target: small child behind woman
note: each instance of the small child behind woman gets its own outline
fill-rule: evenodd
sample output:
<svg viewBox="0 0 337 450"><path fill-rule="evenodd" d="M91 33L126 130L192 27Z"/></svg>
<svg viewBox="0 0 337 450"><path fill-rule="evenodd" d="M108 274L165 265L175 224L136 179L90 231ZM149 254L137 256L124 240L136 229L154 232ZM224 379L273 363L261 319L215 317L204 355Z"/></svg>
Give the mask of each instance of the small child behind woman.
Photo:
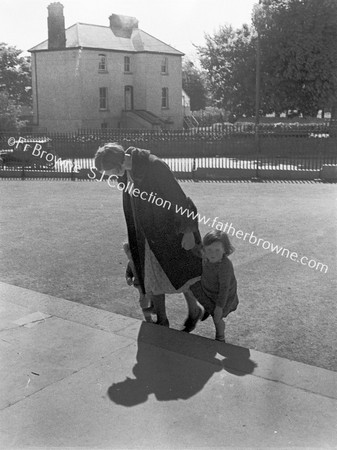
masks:
<svg viewBox="0 0 337 450"><path fill-rule="evenodd" d="M234 249L231 244L227 234L218 230L212 230L203 237L201 254L203 259L203 267L201 281L191 286L193 294L206 310L203 321L208 315L212 316L216 331L216 340L225 342L225 323L223 319L231 312L236 310L239 302L237 294L237 282L234 273L233 265L228 256L233 253Z"/></svg>
<svg viewBox="0 0 337 450"><path fill-rule="evenodd" d="M127 283L129 286L133 285L139 292L139 303L143 313L146 322L153 323L151 314L153 311L153 306L151 301L146 294L142 292L141 288L136 272L129 245L128 243L124 243L123 246L124 251L127 256L128 262L125 275Z"/></svg>

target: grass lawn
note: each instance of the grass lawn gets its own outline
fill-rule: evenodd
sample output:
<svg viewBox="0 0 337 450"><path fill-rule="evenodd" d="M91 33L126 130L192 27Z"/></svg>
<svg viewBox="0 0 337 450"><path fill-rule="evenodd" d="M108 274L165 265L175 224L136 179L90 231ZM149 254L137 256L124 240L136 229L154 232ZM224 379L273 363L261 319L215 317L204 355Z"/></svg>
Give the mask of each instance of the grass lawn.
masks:
<svg viewBox="0 0 337 450"><path fill-rule="evenodd" d="M227 318L227 342L333 370L337 370L336 344L337 340L336 272L336 185L315 183L245 183L181 182L184 192L193 198L201 214L210 219L232 224L235 229L258 237L328 266L328 272L313 269L263 248L238 238L231 238L236 250L231 257L237 275L240 303L238 310ZM135 318L142 318L137 299L137 291L127 286L124 277L126 259L121 246L127 235L121 203L121 193L104 182L36 181L0 181L0 236L1 248L0 259L1 281ZM187 314L186 306L182 295L167 296L168 314L172 328L180 329ZM209 338L214 338L213 322L209 319L197 326L196 333ZM205 225L199 225L202 234L211 229Z"/></svg>

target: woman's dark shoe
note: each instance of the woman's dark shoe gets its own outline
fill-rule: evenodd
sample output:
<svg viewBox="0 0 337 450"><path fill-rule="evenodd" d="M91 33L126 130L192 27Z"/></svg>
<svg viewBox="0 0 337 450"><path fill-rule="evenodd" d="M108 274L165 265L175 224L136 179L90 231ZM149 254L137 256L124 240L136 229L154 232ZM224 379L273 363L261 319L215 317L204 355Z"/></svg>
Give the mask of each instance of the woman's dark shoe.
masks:
<svg viewBox="0 0 337 450"><path fill-rule="evenodd" d="M199 320L204 321L211 315L205 310L203 317Z"/></svg>
<svg viewBox="0 0 337 450"><path fill-rule="evenodd" d="M205 313L205 311L203 307L201 306L197 315L193 318L190 316L187 318L184 324L184 327L182 331L185 332L189 333L193 331L194 330L196 326L198 321L202 319Z"/></svg>
<svg viewBox="0 0 337 450"><path fill-rule="evenodd" d="M165 326L165 327L169 327L169 321L168 319L162 320L160 322L159 318L155 323L158 325Z"/></svg>

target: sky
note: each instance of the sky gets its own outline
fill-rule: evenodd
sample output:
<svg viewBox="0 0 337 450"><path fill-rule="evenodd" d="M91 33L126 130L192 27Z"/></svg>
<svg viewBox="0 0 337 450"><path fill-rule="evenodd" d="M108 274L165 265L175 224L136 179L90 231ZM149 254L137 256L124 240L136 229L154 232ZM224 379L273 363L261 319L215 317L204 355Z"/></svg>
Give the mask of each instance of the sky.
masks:
<svg viewBox="0 0 337 450"><path fill-rule="evenodd" d="M107 26L109 25L109 17L112 13L133 16L139 20L139 28L184 53L191 59L196 59L196 52L193 44L198 45L204 45L204 34L214 34L222 25L230 24L235 28L241 27L243 23L251 24L251 14L253 6L259 0L113 0L60 0L64 7L65 24L66 28L78 22ZM47 7L53 0L0 0L0 41L16 47L24 52L47 39Z"/></svg>

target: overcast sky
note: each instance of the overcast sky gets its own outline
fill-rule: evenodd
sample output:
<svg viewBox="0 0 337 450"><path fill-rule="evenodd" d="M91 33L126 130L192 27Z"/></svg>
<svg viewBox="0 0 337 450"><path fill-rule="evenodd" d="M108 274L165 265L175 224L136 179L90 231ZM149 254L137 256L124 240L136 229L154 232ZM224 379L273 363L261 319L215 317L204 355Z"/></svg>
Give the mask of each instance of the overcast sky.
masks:
<svg viewBox="0 0 337 450"><path fill-rule="evenodd" d="M203 45L205 32L211 34L218 30L220 25L229 24L239 28L244 22L250 24L252 8L257 0L125 0L61 0L64 7L65 24L67 28L77 22L108 26L110 13L134 16L139 20L139 28L179 50L191 57L196 57L193 44ZM49 0L1 0L0 11L0 41L16 47L25 51L47 39L47 6L53 1Z"/></svg>

